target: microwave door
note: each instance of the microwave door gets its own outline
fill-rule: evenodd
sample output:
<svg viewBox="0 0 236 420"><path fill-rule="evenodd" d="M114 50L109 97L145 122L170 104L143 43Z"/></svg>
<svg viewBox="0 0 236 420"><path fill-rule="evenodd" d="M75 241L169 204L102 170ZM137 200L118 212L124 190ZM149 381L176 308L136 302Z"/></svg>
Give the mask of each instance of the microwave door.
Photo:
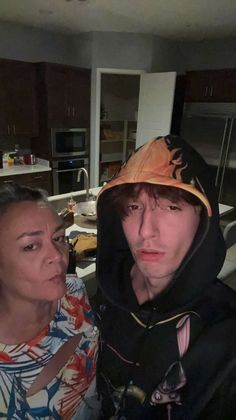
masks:
<svg viewBox="0 0 236 420"><path fill-rule="evenodd" d="M71 156L83 156L88 155L88 137L86 129L51 129L51 139L52 157L57 158Z"/></svg>

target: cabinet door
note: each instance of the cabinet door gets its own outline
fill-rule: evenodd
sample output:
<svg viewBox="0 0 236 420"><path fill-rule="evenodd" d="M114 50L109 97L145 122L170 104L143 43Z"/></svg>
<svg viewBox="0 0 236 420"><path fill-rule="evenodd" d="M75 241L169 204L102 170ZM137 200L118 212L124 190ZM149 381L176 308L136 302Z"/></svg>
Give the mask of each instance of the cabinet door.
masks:
<svg viewBox="0 0 236 420"><path fill-rule="evenodd" d="M67 90L68 99L67 99L70 112L70 122L72 127L89 127L90 123L90 79L90 70L82 69L70 68L68 71L68 92Z"/></svg>
<svg viewBox="0 0 236 420"><path fill-rule="evenodd" d="M10 134L9 131L10 131L10 127L8 121L7 115L6 104L7 97L5 89L4 90L5 81L3 69L2 60L0 60L0 134L5 136Z"/></svg>
<svg viewBox="0 0 236 420"><path fill-rule="evenodd" d="M37 134L38 128L36 96L35 73L34 64L11 60L0 60L0 69L3 86L3 94L1 101L5 108L5 121L7 121L7 134L12 136L17 135L23 135L32 136Z"/></svg>
<svg viewBox="0 0 236 420"><path fill-rule="evenodd" d="M213 76L212 72L206 71L195 71L191 72L187 72L186 81L186 87L185 102L207 102L211 101L211 97L213 86L213 82L212 78Z"/></svg>
<svg viewBox="0 0 236 420"><path fill-rule="evenodd" d="M46 171L44 172L38 172L8 176L4 176L0 177L0 183L1 185L5 184L16 183L22 185L24 185L35 188L40 188L46 190L50 196L52 194L51 175L51 171Z"/></svg>
<svg viewBox="0 0 236 420"><path fill-rule="evenodd" d="M198 71L188 72L186 78L186 87L185 102L236 102L236 69L223 69L221 70Z"/></svg>
<svg viewBox="0 0 236 420"><path fill-rule="evenodd" d="M70 111L67 104L67 81L68 75L65 66L49 64L47 63L44 67L44 74L45 92L47 107L47 119L48 127L57 127L55 128L67 127L70 114Z"/></svg>
<svg viewBox="0 0 236 420"><path fill-rule="evenodd" d="M213 97L216 102L236 102L236 69L228 69L224 70L220 70L215 72L214 83Z"/></svg>

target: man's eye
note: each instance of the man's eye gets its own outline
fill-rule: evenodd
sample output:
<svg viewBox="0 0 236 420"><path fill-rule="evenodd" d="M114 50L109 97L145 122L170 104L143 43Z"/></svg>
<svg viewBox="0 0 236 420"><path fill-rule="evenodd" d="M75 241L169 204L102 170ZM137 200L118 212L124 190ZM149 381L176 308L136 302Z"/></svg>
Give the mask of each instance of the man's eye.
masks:
<svg viewBox="0 0 236 420"><path fill-rule="evenodd" d="M141 210L142 206L136 203L132 203L127 205L127 209L131 212L134 211Z"/></svg>
<svg viewBox="0 0 236 420"><path fill-rule="evenodd" d="M166 210L170 211L174 211L172 212L176 211L180 211L181 210L180 207L179 207L175 205L170 205L166 207Z"/></svg>

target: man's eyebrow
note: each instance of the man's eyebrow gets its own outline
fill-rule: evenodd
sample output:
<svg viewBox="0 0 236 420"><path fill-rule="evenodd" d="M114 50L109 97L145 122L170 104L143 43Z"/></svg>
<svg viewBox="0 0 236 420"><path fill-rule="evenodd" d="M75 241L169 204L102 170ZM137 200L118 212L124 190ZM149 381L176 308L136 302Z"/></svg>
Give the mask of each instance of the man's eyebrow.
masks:
<svg viewBox="0 0 236 420"><path fill-rule="evenodd" d="M42 232L44 231L38 230L36 231L28 231L24 232L17 237L16 239L18 240L22 238L27 236L31 237L38 236L44 233ZM65 229L65 223L64 221L59 225L57 226L54 232L55 233L62 229Z"/></svg>

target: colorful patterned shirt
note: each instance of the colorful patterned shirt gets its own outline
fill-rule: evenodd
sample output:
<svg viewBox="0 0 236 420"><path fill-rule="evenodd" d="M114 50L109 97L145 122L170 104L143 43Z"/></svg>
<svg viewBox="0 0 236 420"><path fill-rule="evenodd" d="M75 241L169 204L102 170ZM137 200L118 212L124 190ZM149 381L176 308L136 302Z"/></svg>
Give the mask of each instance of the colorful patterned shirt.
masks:
<svg viewBox="0 0 236 420"><path fill-rule="evenodd" d="M57 419L70 420L74 419L80 404L88 388L95 376L95 368L97 352L97 344L98 332L94 324L93 314L89 304L83 282L74 275L67 275L67 293L58 303L57 310L53 320L38 335L28 342L16 345L8 345L0 344L0 418L12 420L33 419ZM67 363L50 383L40 391L30 397L26 397L27 391L39 373L63 344L71 337L79 333L83 335L78 344L75 352L69 358Z"/></svg>

